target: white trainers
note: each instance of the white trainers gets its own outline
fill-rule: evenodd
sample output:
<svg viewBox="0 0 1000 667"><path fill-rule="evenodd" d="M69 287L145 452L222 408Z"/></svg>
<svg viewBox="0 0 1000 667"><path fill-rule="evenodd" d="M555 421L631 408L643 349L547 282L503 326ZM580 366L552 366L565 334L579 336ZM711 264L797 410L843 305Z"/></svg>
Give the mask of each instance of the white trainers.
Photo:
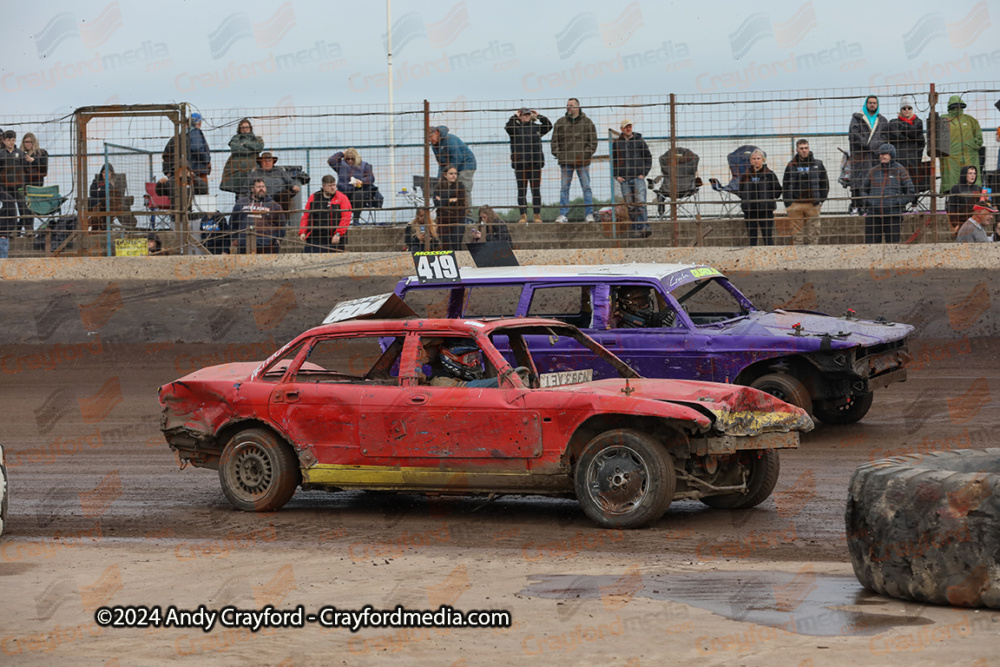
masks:
<svg viewBox="0 0 1000 667"><path fill-rule="evenodd" d="M564 215L560 215L556 218L555 222L558 223L569 223L568 218Z"/></svg>
<svg viewBox="0 0 1000 667"><path fill-rule="evenodd" d="M585 222L590 223L594 223L595 219L593 215L591 214L585 216Z"/></svg>

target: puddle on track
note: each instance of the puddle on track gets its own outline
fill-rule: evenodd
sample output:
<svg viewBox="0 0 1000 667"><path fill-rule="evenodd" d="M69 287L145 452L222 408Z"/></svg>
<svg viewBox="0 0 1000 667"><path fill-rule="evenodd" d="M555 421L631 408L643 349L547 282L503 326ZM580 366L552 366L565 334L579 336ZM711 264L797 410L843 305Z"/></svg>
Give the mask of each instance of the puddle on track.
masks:
<svg viewBox="0 0 1000 667"><path fill-rule="evenodd" d="M679 574L644 575L637 572L622 576L606 575L532 575L532 581L521 593L525 595L562 600L591 599L618 600L640 597L672 601L698 607L732 620L777 628L802 635L823 636L874 635L894 627L927 625L934 622L919 615L922 605L894 600L905 609L904 615L875 614L846 610L841 608L885 603L887 599L871 593L862 587L854 577L817 574L807 565L797 573L777 572L714 571Z"/></svg>

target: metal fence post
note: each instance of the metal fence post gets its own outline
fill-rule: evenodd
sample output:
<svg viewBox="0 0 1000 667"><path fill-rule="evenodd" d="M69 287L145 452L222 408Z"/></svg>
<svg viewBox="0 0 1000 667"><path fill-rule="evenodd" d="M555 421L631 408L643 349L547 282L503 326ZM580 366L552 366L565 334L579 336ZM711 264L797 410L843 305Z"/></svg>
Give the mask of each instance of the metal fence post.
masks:
<svg viewBox="0 0 1000 667"><path fill-rule="evenodd" d="M609 176L610 182L612 220L611 231L611 239L617 238L617 227L615 193L615 185L613 148L614 134L614 130L610 128L608 130L610 174ZM624 202L624 193L623 195L623 204Z"/></svg>
<svg viewBox="0 0 1000 667"><path fill-rule="evenodd" d="M929 103L928 153L931 157L930 164L930 188L931 192L930 203L930 214L932 218L933 232L933 239L935 243L939 242L938 223L936 172L937 156L936 143L937 115L936 108L937 98L936 87L934 82L930 83L928 99Z"/></svg>
<svg viewBox="0 0 1000 667"><path fill-rule="evenodd" d="M671 174L670 181L671 219L674 224L674 247L677 247L679 243L678 237L677 204L677 147L676 124L676 95L671 92L669 105L670 131L670 158Z"/></svg>
<svg viewBox="0 0 1000 667"><path fill-rule="evenodd" d="M423 145L424 151L424 167L423 184L424 206L423 206L425 226L424 243L424 249L430 251L431 247L430 242L431 238L430 215L430 142L430 110L429 103L425 98L424 103L423 118L424 132Z"/></svg>

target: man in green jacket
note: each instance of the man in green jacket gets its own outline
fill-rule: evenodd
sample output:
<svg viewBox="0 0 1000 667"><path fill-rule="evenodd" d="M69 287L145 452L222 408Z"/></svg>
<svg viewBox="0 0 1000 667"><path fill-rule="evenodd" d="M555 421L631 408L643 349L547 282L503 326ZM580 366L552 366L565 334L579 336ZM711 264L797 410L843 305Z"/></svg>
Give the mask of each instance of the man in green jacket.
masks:
<svg viewBox="0 0 1000 667"><path fill-rule="evenodd" d="M963 112L966 105L959 95L951 95L948 104L948 114L942 118L948 123L950 132L950 156L940 158L941 182L941 193L948 193L959 180L959 173L962 165L975 165L977 169L976 185L981 184L981 177L979 173L979 150L983 143L982 133L979 122L973 117Z"/></svg>
<svg viewBox="0 0 1000 667"><path fill-rule="evenodd" d="M560 213L555 222L568 223L569 201L569 191L574 171L579 178L584 197L586 222L594 222L592 190L590 184L589 165L597 147L597 137L595 124L581 111L579 100L571 97L567 103L567 113L555 123L551 144L551 151L559 163L561 172Z"/></svg>

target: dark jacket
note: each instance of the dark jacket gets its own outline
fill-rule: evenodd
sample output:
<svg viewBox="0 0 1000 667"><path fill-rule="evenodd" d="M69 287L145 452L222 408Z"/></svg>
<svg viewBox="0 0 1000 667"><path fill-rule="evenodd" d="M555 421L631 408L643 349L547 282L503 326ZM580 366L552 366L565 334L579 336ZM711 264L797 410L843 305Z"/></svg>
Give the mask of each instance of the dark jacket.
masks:
<svg viewBox="0 0 1000 667"><path fill-rule="evenodd" d="M916 168L920 165L925 144L925 140L922 120L915 115L909 121L900 118L896 118L889 122L889 142L896 148L898 155L898 161L909 171L912 179Z"/></svg>
<svg viewBox="0 0 1000 667"><path fill-rule="evenodd" d="M820 206L827 198L829 191L829 181L825 166L810 152L807 158L802 161L797 154L787 163L782 180L783 197L786 207L793 203L807 203Z"/></svg>
<svg viewBox="0 0 1000 667"><path fill-rule="evenodd" d="M441 138L438 143L431 146L439 165L438 178L443 177L443 168L447 165L455 166L458 172L478 169L475 157L471 150L461 139L454 135L449 133L448 126L436 126Z"/></svg>
<svg viewBox="0 0 1000 667"><path fill-rule="evenodd" d="M611 143L611 160L613 172L613 176L628 179L645 177L650 171L652 167L652 157L647 144L640 133L634 133L628 139L622 134Z"/></svg>
<svg viewBox="0 0 1000 667"><path fill-rule="evenodd" d="M552 123L544 115L538 114L536 122L523 123L516 114L505 123L505 130L510 139L511 162L512 168L543 168L545 161L541 138L543 136L552 130Z"/></svg>
<svg viewBox="0 0 1000 667"><path fill-rule="evenodd" d="M481 233L483 242L501 242L512 243L512 238L506 223L501 221L482 225Z"/></svg>
<svg viewBox="0 0 1000 667"><path fill-rule="evenodd" d="M247 181L248 174L257 166L256 158L259 152L264 149L264 141L250 131L249 133L237 133L229 142L231 153L224 167L220 184L220 190L240 194L247 192L250 185Z"/></svg>
<svg viewBox="0 0 1000 667"><path fill-rule="evenodd" d="M8 151L5 146L0 146L0 187L11 193L25 185L25 153L19 148L15 147L13 151Z"/></svg>
<svg viewBox="0 0 1000 667"><path fill-rule="evenodd" d="M860 189L867 172L878 162L877 147L889 142L889 128L888 121L876 111L876 118L874 128L870 125L866 115L862 112L853 113L849 126L849 143L851 170L851 189Z"/></svg>
<svg viewBox="0 0 1000 667"><path fill-rule="evenodd" d="M307 201L300 222L299 234L305 234L310 243L321 245L330 245L334 233L339 233L343 239L346 235L352 218L350 202L344 194L338 190L330 198L322 189L310 195Z"/></svg>
<svg viewBox="0 0 1000 667"><path fill-rule="evenodd" d="M207 142L201 129L192 126L188 131L188 139L190 167L194 173L203 178L207 177L211 172L211 154Z"/></svg>
<svg viewBox="0 0 1000 667"><path fill-rule="evenodd" d="M878 149L878 153L887 152L893 157L889 164L879 163L868 172L862 184L861 192L865 199L865 204L869 211L885 214L900 214L907 204L911 202L915 194L915 189L907 171L896 159L896 149L890 144L884 144Z"/></svg>
<svg viewBox="0 0 1000 667"><path fill-rule="evenodd" d="M279 206L268 193L262 200L257 200L249 196L240 197L236 202L231 217L231 228L235 231L244 232L249 226L253 226L258 236L258 245L261 245L261 237L265 235L272 236L284 228L284 219L280 205Z"/></svg>
<svg viewBox="0 0 1000 667"><path fill-rule="evenodd" d="M417 235L418 230L414 228L413 220L405 227L404 238L404 244L409 252L414 252L424 250L424 244ZM440 249L441 244L437 237L431 234L430 242L430 250L436 250ZM425 225L424 235L430 234L430 230L427 230Z"/></svg>
<svg viewBox="0 0 1000 667"><path fill-rule="evenodd" d="M93 211L102 210L106 210L105 204L109 198L113 198L113 193L109 193L109 180L113 181L114 173L114 168L108 165L108 173L111 178L105 178L105 168L103 167L94 177L89 188L89 194L88 209Z"/></svg>
<svg viewBox="0 0 1000 667"><path fill-rule="evenodd" d="M554 127L551 143L551 152L561 166L589 166L592 158L597 148L597 136L594 124L581 109L577 118L573 119L567 114L557 120Z"/></svg>
<svg viewBox="0 0 1000 667"><path fill-rule="evenodd" d="M354 191L355 187L350 184L350 178L356 178L365 185L374 185L374 176L372 166L367 162L363 161L358 158L358 162L352 166L343 160L344 156L344 152L337 152L328 159L328 165L337 173L338 181L338 188L341 192L346 193Z"/></svg>
<svg viewBox="0 0 1000 667"><path fill-rule="evenodd" d="M14 199L4 190L0 188L0 237L4 236L8 236L17 230L19 226L16 207Z"/></svg>
<svg viewBox="0 0 1000 667"><path fill-rule="evenodd" d="M25 155L24 170L25 185L43 186L48 170L48 154L46 150L39 148L32 157L34 162L28 163Z"/></svg>
<svg viewBox="0 0 1000 667"><path fill-rule="evenodd" d="M459 182L449 183L443 179L439 183L434 193L434 201L437 208L437 223L439 227L443 225L464 224L465 211L468 206L467 195L464 186Z"/></svg>
<svg viewBox="0 0 1000 667"><path fill-rule="evenodd" d="M759 171L754 171L751 165L741 176L738 187L738 193L741 199L741 208L744 213L773 213L782 194L782 187L775 173L764 164Z"/></svg>
<svg viewBox="0 0 1000 667"><path fill-rule="evenodd" d="M264 181L269 196L276 197L289 190L294 186L299 184L283 167L273 166L269 171L259 167L252 170L247 176L247 191L249 191L254 181L260 179Z"/></svg>
<svg viewBox="0 0 1000 667"><path fill-rule="evenodd" d="M982 195L982 186L975 184L967 184L967 175L970 165L961 167L959 175L959 182L950 189L947 199L946 208L952 225L956 228L962 225L973 213L973 207L979 200Z"/></svg>

